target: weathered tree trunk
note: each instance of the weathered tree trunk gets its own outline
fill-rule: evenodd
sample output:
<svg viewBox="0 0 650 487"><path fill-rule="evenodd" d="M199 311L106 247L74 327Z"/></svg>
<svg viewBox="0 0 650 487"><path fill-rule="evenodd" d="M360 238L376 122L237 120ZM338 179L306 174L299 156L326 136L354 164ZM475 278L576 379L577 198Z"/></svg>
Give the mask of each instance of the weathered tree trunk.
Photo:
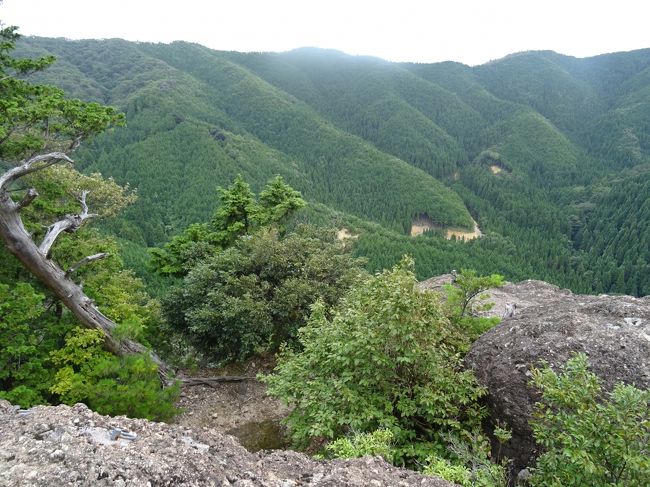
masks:
<svg viewBox="0 0 650 487"><path fill-rule="evenodd" d="M47 257L50 248L57 236L63 231L74 231L89 216L85 202L85 197L82 197L83 214L74 216L70 215L51 226L40 249L25 229L19 211L38 195L32 189L20 203L13 202L7 190L8 182L32 170L8 178L9 170L0 180L0 232L0 237L12 254L46 287L71 311L82 325L89 328L101 330L104 335L107 349L119 356L136 353L147 353L157 365L163 383L168 384L169 368L158 356L139 343L128 339L116 339L112 334L116 324L99 311L90 298L86 296L81 287L68 277L66 273Z"/></svg>
<svg viewBox="0 0 650 487"><path fill-rule="evenodd" d="M64 232L73 232L80 228L83 223L96 215L89 213L86 201L87 192L81 193L80 202L82 210L78 215L68 215L49 226L41 244L37 245L31 235L25 229L20 212L39 196L35 189L30 188L20 202L14 202L9 193L9 188L17 179L50 166L61 160L73 162L64 152L53 152L48 154L37 155L10 169L0 175L0 238L12 254L75 315L80 324L88 328L102 331L107 349L113 353L120 356L137 353L148 354L158 367L158 372L163 385L170 385L170 368L156 354L139 343L128 339L118 339L113 336L113 332L117 325L99 310L78 285L69 276L83 265L103 258L107 254L101 253L85 257L65 271L47 257L58 236ZM209 378L184 378L176 379L188 385L204 384L213 386L218 383L250 380L254 377L222 376Z"/></svg>

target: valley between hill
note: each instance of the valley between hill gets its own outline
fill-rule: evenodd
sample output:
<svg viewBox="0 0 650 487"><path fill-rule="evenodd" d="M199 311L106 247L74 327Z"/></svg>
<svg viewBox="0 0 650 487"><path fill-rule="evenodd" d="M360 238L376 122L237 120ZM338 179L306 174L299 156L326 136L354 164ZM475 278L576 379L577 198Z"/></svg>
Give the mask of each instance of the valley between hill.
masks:
<svg viewBox="0 0 650 487"><path fill-rule="evenodd" d="M146 247L160 245L192 223L207 221L217 203L215 186L226 186L241 173L256 191L275 174L280 174L313 204L302 219L349 230L359 237L355 252L368 258L370 271L392 266L405 253L415 254L420 278L468 266L484 273L499 272L512 279L539 278L582 292L622 292L639 296L649 293L649 229L645 222L650 148L649 87L650 49L578 59L547 51L523 52L475 68L452 62L433 64L393 63L326 50L300 49L284 53L243 53L215 51L190 43L154 44L109 40L73 41L32 37L20 40L20 55L56 55L56 64L33 79L61 85L70 95L115 105L126 112L127 124L97 138L77 152L77 162L88 172L97 171L138 189L138 201L118 220L105 224L106 230L122 239L124 259L151 283L156 279L146 270ZM485 237L464 245L443 242L436 238L408 241L414 218L428 214L436 227L471 229L475 220Z"/></svg>

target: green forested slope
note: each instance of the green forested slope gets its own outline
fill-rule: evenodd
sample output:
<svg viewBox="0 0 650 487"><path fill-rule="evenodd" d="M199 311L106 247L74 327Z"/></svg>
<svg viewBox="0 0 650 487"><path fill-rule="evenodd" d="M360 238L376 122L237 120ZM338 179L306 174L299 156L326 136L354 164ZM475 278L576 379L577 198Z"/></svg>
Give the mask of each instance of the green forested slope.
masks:
<svg viewBox="0 0 650 487"><path fill-rule="evenodd" d="M280 174L316 206L300 218L358 229L357 254L367 256L373 270L394 264L405 251L415 254L420 276L464 266L513 278L539 277L577 290L646 293L649 280L629 267L643 262L648 236L636 215L643 209L643 199L621 202L612 196L640 186L637 167L650 162L650 49L578 59L547 51L520 53L475 68L452 62L433 64L390 63L376 58L349 56L339 52L308 48L282 53L240 53L215 51L190 43L159 44L29 38L22 41L22 54L54 54L59 60L43 79L63 87L72 95L116 105L127 113L127 127L100 136L76 155L85 171L100 171L138 189L139 202L108 228L137 245L158 245L193 222L208 220L216 203L215 186L226 186L240 172L256 191L274 174ZM447 242L434 235L414 239L407 236L413 218L424 214L442 226L471 227L470 214L487 236L469 244ZM631 229L624 236L615 238L623 224ZM595 258L592 248L609 249Z"/></svg>
<svg viewBox="0 0 650 487"><path fill-rule="evenodd" d="M228 54L232 59L245 65L269 82L308 103L339 126L370 141L379 148L419 167L437 177L447 176L457 168L457 163L468 159L463 140L481 131L485 124L481 119L481 115L460 101L453 93L414 75L398 65L373 58L347 56L339 52L310 49L301 49L284 54L266 55L244 55L237 53Z"/></svg>
<svg viewBox="0 0 650 487"><path fill-rule="evenodd" d="M586 209L584 216L586 223L574 238L576 247L583 253L582 266L588 291L599 292L617 292L635 295L650 295L650 247L648 243L650 239L650 166L645 166L633 171L626 171L595 199L593 206Z"/></svg>
<svg viewBox="0 0 650 487"><path fill-rule="evenodd" d="M268 84L245 69L200 46L183 43L160 45L129 44L122 41L105 41L115 45L115 52L105 52L105 43L92 41L79 44L62 41L40 42L89 77L97 78L105 100L126 110L129 128L103 136L78 156L87 170L98 170L139 188L141 199L130 215L149 244L160 243L190 223L208 216L215 204L214 193L208 186L226 185L239 171L258 187L273 174L280 173L309 198L403 231L408 229L413 215L426 213L437 223L471 227L471 220L459 197L432 177L403 161L340 129L321 117L307 105ZM94 96L77 90L74 95ZM73 43L76 49L67 49Z"/></svg>

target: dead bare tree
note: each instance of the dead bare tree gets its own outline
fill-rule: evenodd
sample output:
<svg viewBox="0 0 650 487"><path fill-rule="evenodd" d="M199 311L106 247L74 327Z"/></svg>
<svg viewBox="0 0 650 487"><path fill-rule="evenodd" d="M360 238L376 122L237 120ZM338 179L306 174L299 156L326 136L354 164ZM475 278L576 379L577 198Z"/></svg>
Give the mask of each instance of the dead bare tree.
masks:
<svg viewBox="0 0 650 487"><path fill-rule="evenodd" d="M16 59L12 55L18 35L15 27L4 27L0 20L0 97L3 102L0 106L0 167L8 169L0 175L0 239L11 253L66 307L74 314L80 324L88 328L100 330L104 334L106 349L119 356L137 353L148 354L157 366L163 384L170 384L170 368L152 351L133 340L117 338L114 333L117 324L101 312L72 277L79 268L106 257L104 253L90 255L81 259L65 271L51 259L50 252L60 234L75 232L87 221L99 215L90 212L87 201L88 191L80 191L78 198L80 209L78 214L68 214L50 225L39 244L27 231L21 213L32 204L39 195L35 188L28 188L21 199L12 199L19 181L25 181L24 177L43 170L58 163L73 163L69 155L80 145L81 141L114 126L123 124L124 116L111 107L67 98L61 90L52 86L32 84L25 76L43 70L55 60L51 55L36 59ZM246 379L239 377L221 377L217 379L207 378L201 379L203 384Z"/></svg>
<svg viewBox="0 0 650 487"><path fill-rule="evenodd" d="M81 266L102 258L106 254L97 254L84 258L65 272L49 257L50 251L56 240L63 232L75 232L88 220L98 215L90 213L86 200L89 192L83 191L79 198L81 212L77 214L69 214L49 226L43 239L38 245L26 230L20 213L39 196L35 188L28 189L21 201L14 201L10 194L11 187L19 179L27 175L44 169L59 162L73 162L65 152L51 152L30 157L0 176L0 237L12 254L46 287L71 311L82 325L89 328L101 330L104 334L107 349L117 355L140 353L148 354L158 366L160 375L166 384L169 380L169 367L154 353L139 343L128 339L116 339L113 334L116 324L99 310L78 284L69 276Z"/></svg>
<svg viewBox="0 0 650 487"><path fill-rule="evenodd" d="M69 156L85 138L100 133L113 125L120 125L124 119L114 108L67 98L62 91L55 87L35 84L24 78L29 74L43 70L55 60L52 56L33 59L17 59L12 56L19 35L16 27L6 27L0 22L0 95L3 101L0 111L0 167L9 167L0 177L0 239L17 259L74 314L80 324L86 327L99 330L104 334L107 349L118 355L137 353L148 354L157 365L163 384L169 381L169 367L152 352L138 342L116 338L114 332L117 324L104 315L71 277L79 268L105 256L98 254L86 257L64 271L50 257L50 252L58 237L65 232L75 232L88 220L97 216L89 211L87 203L88 191L82 191L79 196L80 210L78 214L69 214L49 226L41 242L37 244L32 236L26 230L21 214L39 195L35 188L28 189L20 200L14 201L11 194L16 189L18 180L61 162L73 163Z"/></svg>

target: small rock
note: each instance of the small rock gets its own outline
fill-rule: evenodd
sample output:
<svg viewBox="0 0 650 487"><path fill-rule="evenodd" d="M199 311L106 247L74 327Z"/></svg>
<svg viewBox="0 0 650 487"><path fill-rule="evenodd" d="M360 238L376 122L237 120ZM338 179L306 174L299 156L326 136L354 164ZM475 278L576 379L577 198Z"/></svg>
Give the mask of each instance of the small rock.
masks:
<svg viewBox="0 0 650 487"><path fill-rule="evenodd" d="M49 455L49 458L53 461L58 462L62 461L65 457L65 453L61 449L57 449Z"/></svg>
<svg viewBox="0 0 650 487"><path fill-rule="evenodd" d="M8 462L9 461L11 461L15 459L15 453L8 451L0 451L0 460Z"/></svg>

